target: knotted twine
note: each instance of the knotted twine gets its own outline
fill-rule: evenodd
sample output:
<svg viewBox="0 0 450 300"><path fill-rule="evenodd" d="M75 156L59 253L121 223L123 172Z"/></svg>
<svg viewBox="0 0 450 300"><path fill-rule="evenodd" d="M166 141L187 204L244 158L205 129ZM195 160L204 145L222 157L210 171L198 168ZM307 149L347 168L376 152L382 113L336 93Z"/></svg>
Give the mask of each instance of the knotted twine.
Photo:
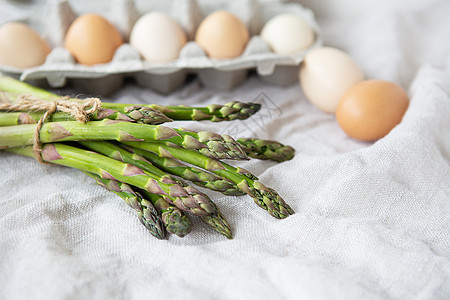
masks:
<svg viewBox="0 0 450 300"><path fill-rule="evenodd" d="M43 125L52 114L56 112L62 112L72 115L78 122L86 123L89 119L89 115L98 111L101 106L101 101L97 98L89 98L81 100L75 99L71 99L68 97L62 97L52 101L48 101L32 95L20 95L15 104L7 103L0 103L0 110L9 111L30 111L45 112L42 117L38 120L33 137L33 152L37 161L43 164L47 164L42 160L42 146L40 140L40 132Z"/></svg>

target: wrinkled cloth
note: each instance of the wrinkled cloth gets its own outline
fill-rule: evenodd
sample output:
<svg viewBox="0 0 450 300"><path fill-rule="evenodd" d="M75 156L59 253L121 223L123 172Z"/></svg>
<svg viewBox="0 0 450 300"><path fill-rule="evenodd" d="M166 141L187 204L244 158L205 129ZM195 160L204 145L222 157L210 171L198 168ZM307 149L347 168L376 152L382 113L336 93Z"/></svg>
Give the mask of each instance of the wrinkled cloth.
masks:
<svg viewBox="0 0 450 300"><path fill-rule="evenodd" d="M443 1L419 8L396 10L380 13L369 13L354 19L320 19L325 44L341 48L352 56L369 78L389 80L401 85L410 95L410 105L401 123L385 137L373 143L360 142L347 137L339 127L334 116L320 111L308 102L299 86L282 87L268 84L254 76L232 91L218 91L202 87L195 78L181 89L167 96L158 95L131 82L106 99L124 103L144 103L204 105L232 100L258 101L264 105L261 113L248 120L224 123L198 122L176 122L169 125L228 133L237 138L250 136L277 140L295 147L297 156L289 162L277 163L264 161L232 162L251 171L265 184L277 190L297 213L283 220L276 220L257 206L249 196L227 197L217 193L207 192L226 216L234 232L234 240L227 240L193 217L193 231L183 239L172 235L165 241L154 239L139 222L135 214L121 199L94 183L92 179L76 170L58 166L42 165L31 159L0 152L0 299L367 299L450 299L449 227L450 223L450 2Z"/></svg>

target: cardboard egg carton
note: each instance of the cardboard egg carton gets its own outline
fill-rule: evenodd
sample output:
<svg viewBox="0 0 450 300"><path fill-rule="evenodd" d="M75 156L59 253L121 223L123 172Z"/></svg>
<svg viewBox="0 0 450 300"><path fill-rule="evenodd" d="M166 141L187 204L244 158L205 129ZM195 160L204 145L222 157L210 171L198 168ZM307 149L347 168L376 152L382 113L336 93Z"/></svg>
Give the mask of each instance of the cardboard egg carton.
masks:
<svg viewBox="0 0 450 300"><path fill-rule="evenodd" d="M23 70L0 65L1 72L18 77L22 80L35 82L46 81L50 87L57 88L70 84L89 93L105 95L119 88L126 77L133 77L141 85L160 93L170 93L184 84L189 74L195 74L205 86L223 90L231 89L246 80L250 70L266 81L278 85L290 85L298 82L298 67L308 51L323 44L320 29L311 10L294 3L286 3L279 1L268 1L249 0L235 1L217 0L213 1L189 0L160 1L160 5L151 10L162 12L174 18L186 32L189 42L182 48L178 59L169 63L160 64L144 61L136 50L127 43L118 48L110 63L88 66L76 63L70 52L63 47L65 33L77 15L67 0L50 0L48 4L47 12L43 27L42 36L53 48L43 65ZM235 58L222 60L209 58L201 47L193 39L197 28L204 17L217 10L227 10L239 17L247 27L251 36L242 55ZM304 19L315 32L315 42L308 49L291 55L280 55L273 52L267 44L258 34L266 22L273 17L283 13L295 13ZM126 43L132 28L138 17L150 11L138 11L133 0L114 0L109 2L110 8L109 13L89 11L79 13L97 13L107 18L121 33Z"/></svg>

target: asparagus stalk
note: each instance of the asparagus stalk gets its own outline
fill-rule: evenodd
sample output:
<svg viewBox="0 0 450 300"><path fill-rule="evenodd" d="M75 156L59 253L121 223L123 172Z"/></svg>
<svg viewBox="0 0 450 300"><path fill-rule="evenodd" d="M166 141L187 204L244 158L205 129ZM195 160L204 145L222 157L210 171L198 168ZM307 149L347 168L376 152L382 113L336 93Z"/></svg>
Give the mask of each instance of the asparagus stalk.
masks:
<svg viewBox="0 0 450 300"><path fill-rule="evenodd" d="M110 149L114 149L116 154L119 154L125 162L129 162L139 167L140 165L145 170L149 171L154 170L155 174L159 174L161 177L161 181L167 180L173 180L184 187L184 188L189 190L192 194L194 190L200 193L200 192L184 183L184 182L173 177L165 173L153 165L148 161L145 160L145 156L141 156L136 153L133 154L117 146L113 145ZM211 228L230 239L232 239L232 232L229 224L217 206L211 201L208 203L214 207L214 213L206 215L199 216L203 222L210 226ZM144 190L143 192L149 197L163 197L159 195L152 195ZM97 142L88 142L86 143L82 143L93 149L92 144ZM99 145L105 142L98 142L95 148L101 151L101 146ZM144 154L150 152L144 151L135 151ZM106 154L109 152L104 150L101 152ZM110 154L114 156L114 152ZM203 194L208 200L207 196ZM139 148L134 150L140 150ZM213 176L212 174L208 174Z"/></svg>
<svg viewBox="0 0 450 300"><path fill-rule="evenodd" d="M15 94L30 94L45 100L54 100L60 96L52 93L44 89L39 88L5 75L0 75L0 91Z"/></svg>
<svg viewBox="0 0 450 300"><path fill-rule="evenodd" d="M116 120L146 124L156 125L174 121L160 111L149 107L135 106L129 106L127 107L123 107L121 111L117 111L107 108L102 107L96 112L89 115L89 120L101 120L105 119ZM18 118L18 122L12 122L6 123L3 119L0 124L2 126L36 123L44 114L44 112L31 112L25 109L21 112L0 112L0 118L6 117L7 114L11 114L22 118ZM56 112L51 115L48 121L54 122L61 121L75 121L75 119L72 115L62 112ZM18 104L18 95L9 93L0 94L0 103ZM28 113L27 119L28 123L21 122L25 117L24 113Z"/></svg>
<svg viewBox="0 0 450 300"><path fill-rule="evenodd" d="M180 237L186 236L191 230L192 224L189 218L182 213L182 211L175 206L168 203L162 196L150 193L144 190L139 190L139 192L135 192L129 185L109 179L104 179L94 173L84 172L88 175L96 180L98 184L115 193L123 199L128 205L136 210L140 221L153 233L152 229L156 227L157 238L164 239L165 237L164 231L160 225L162 222L167 231ZM146 218L149 214L156 219L158 215L158 227L154 226L150 227L152 219Z"/></svg>
<svg viewBox="0 0 450 300"><path fill-rule="evenodd" d="M131 153L122 148L107 142L91 142L83 142L82 144L105 155L122 159L125 162L133 164L143 169L158 175L161 181L174 181L181 185L186 189L188 189L191 194L195 191L200 194L201 193L194 188L189 186L185 183L165 173L153 165L142 156L138 155L137 152L144 154L150 152L144 151L137 151L141 149L135 149L136 153ZM202 216L199 216L202 221L227 238L232 239L232 234L231 229L227 221L219 209L206 195L202 194L209 202L208 204L212 206L214 210L214 213ZM146 191L141 191L148 197L157 197L162 198L162 195L155 195L151 194ZM170 202L168 199L166 202Z"/></svg>
<svg viewBox="0 0 450 300"><path fill-rule="evenodd" d="M209 215L199 216L202 221L208 225L214 230L223 235L229 239L233 239L231 228L227 221L217 206L213 202L212 204L215 208L215 213ZM171 225L175 228L170 228L166 226L168 232L174 233L181 237L185 235L190 232L191 225L190 220L186 217L188 222L183 222L183 218L179 221L177 218ZM169 210L171 213L171 207L165 209L166 205L171 205L166 201L164 199L165 195L157 195L149 193L148 191L142 190L142 194L144 194L146 198L151 199L157 208L160 209L159 207L162 206L161 210ZM163 222L167 219L163 214ZM185 233L181 236L180 232ZM174 217L178 217L177 215Z"/></svg>
<svg viewBox="0 0 450 300"><path fill-rule="evenodd" d="M175 159L167 157L161 157L151 152L136 148L128 147L125 144L126 149L135 153L145 158L160 169L190 181L200 186L216 191L221 192L226 195L235 196L245 195L233 182L227 179L198 168L192 166L188 166Z"/></svg>
<svg viewBox="0 0 450 300"><path fill-rule="evenodd" d="M247 171L240 168L236 168L223 162L209 158L197 152L188 149L176 148L156 143L144 142L137 143L135 142L123 142L128 146L152 152L162 157L176 158L205 169L230 180L235 183L238 188L253 198L256 204L267 211L273 216L280 219L285 218L294 212L290 206L281 198L275 190L267 187L258 181L256 177Z"/></svg>
<svg viewBox="0 0 450 300"><path fill-rule="evenodd" d="M128 152L128 151L118 146L108 142L102 141L93 141L85 142L81 141L80 144L94 151L109 157L135 166L145 171L147 175L157 181L166 184L169 188L175 188L175 186L181 188L195 200L197 205L192 207L191 198L177 198L178 202L172 202L170 198L166 200L185 211L189 211L194 208L195 212L203 209L204 211L203 215L211 214L216 212L216 207L212 201L210 200L208 196L191 186L189 186L185 183L180 181L174 177L167 174L153 165L143 157L137 154ZM187 203L183 202L184 199Z"/></svg>
<svg viewBox="0 0 450 300"><path fill-rule="evenodd" d="M233 238L232 232L230 226L225 218L219 209L217 207L217 209L216 213L209 215L200 217L202 221L208 225L213 229L219 233L223 235L229 239Z"/></svg>
<svg viewBox="0 0 450 300"><path fill-rule="evenodd" d="M241 138L236 141L241 145L242 149L246 152L249 157L255 158L263 160L271 160L279 162L290 160L294 157L295 153L295 149L289 146L280 143L276 141L251 138Z"/></svg>
<svg viewBox="0 0 450 300"><path fill-rule="evenodd" d="M94 152L85 150L59 143L47 144L44 146L41 154L44 161L78 169L96 174L103 178L110 179L126 183L159 195L163 195L173 203L176 204L183 203L185 207L189 207L189 212L195 215L205 215L215 213L214 207L203 204L207 201L199 201L201 195L197 194L191 195L189 189L184 188L177 184L169 184L155 180L151 174L133 165L122 162ZM8 151L30 157L34 157L32 146L12 148L5 149Z"/></svg>
<svg viewBox="0 0 450 300"><path fill-rule="evenodd" d="M139 106L152 108L160 111L173 120L195 120L193 121L209 120L214 122L238 120L243 120L248 118L260 110L261 105L256 103L245 103L237 101L232 101L222 105L214 104L203 107L175 106L166 106L155 104L143 104ZM131 105L129 104L111 103L107 103L106 106L111 109L121 111L126 107Z"/></svg>
<svg viewBox="0 0 450 300"><path fill-rule="evenodd" d="M153 236L159 239L165 239L165 234L161 219L158 212L152 203L142 198L140 194L135 192L129 185L110 179L105 179L95 174L87 172L83 172L97 181L98 184L113 192L124 200L125 203L136 211L140 221L150 232Z"/></svg>
<svg viewBox="0 0 450 300"><path fill-rule="evenodd" d="M230 226L220 210L216 206L216 212L213 214L205 216L199 216L202 221L208 225L213 229L219 233L230 239L234 238L233 237ZM191 231L191 224L188 218L189 222L182 222L178 221L178 215L174 215L177 217L171 224L174 228L170 228L170 226L166 224L166 228L168 232L174 233L181 237L182 237ZM164 196L152 194L148 192L143 190L142 192L146 198L150 199L157 202L154 202L156 207L159 209L159 203L162 202L162 206L161 210L169 210L173 208L165 208L168 204L163 198ZM179 232L186 229L186 233L184 235L180 235ZM166 218L163 213L163 222Z"/></svg>
<svg viewBox="0 0 450 300"><path fill-rule="evenodd" d="M132 108L149 108L161 111L167 116L175 120L209 120L215 122L221 121L242 120L248 118L260 110L261 105L256 103L244 103L236 101L232 101L222 105L215 104L204 107L170 106L164 106L155 104L139 105L112 103L103 102L102 107L106 109L111 109L123 113ZM32 86L24 82L19 81L10 77L0 75L0 91L16 94L30 94L45 100L55 100L60 96L40 88Z"/></svg>
<svg viewBox="0 0 450 300"><path fill-rule="evenodd" d="M91 141L87 142L78 142L82 145L92 150L102 154L136 166L148 172L156 180L169 184L179 184L191 195L198 200L200 207L208 207L208 214L200 216L201 219L215 230L231 239L232 235L230 227L227 221L218 208L207 196L196 189L188 185L184 182L173 177L159 169L143 157L136 153L132 153L118 146L108 142L96 141ZM156 197L170 203L170 199L163 199L161 195L153 195L145 191L141 191L147 197L153 199ZM182 203L176 203L177 206L183 210L189 211L189 207L187 207Z"/></svg>
<svg viewBox="0 0 450 300"><path fill-rule="evenodd" d="M36 123L39 118L39 114L34 113L18 112L0 112L0 126L8 126L17 125L28 124L32 124Z"/></svg>
<svg viewBox="0 0 450 300"><path fill-rule="evenodd" d="M138 171L134 170L128 165L93 152L83 150L63 144L46 144L42 153L44 160L50 162L65 166L77 168L84 171L93 173L103 179L109 179L116 183L122 180L130 184L141 188L147 197L154 200L161 209L168 213L162 219L171 225L167 230L181 236L186 235L190 230L189 221L181 216L179 217L175 214L169 214L174 209L155 198L157 196L166 202L170 199L172 201L170 195L164 195L164 194L152 196L155 191L155 187L150 187L153 183L144 185L145 181L135 178L144 176ZM207 224L220 233L231 239L232 235L230 227L222 214L214 204L214 213L208 215L190 210L190 213L197 215ZM6 151L30 157L33 157L32 147L23 147L21 148L10 148ZM121 181L119 186L123 192L129 192L125 201L129 201L129 205L136 209L139 207L135 199L130 195L130 191L124 189ZM145 220L148 216L138 212L141 222ZM99 168L109 164L112 167L105 169ZM87 157L80 159L84 156L81 152L85 152ZM115 169L122 170L122 172L114 172ZM114 183L110 183L107 187L111 187ZM144 202L148 207L149 203ZM133 170L133 174L128 173ZM151 177L147 182L151 182ZM116 165L120 167L112 166ZM118 195L124 195L123 193Z"/></svg>
<svg viewBox="0 0 450 300"><path fill-rule="evenodd" d="M150 193L145 190L140 190L140 192L144 197L146 199L150 200L160 213L167 232L174 234L180 237L184 237L191 231L192 225L191 221L188 216L184 215L180 209L175 206L170 204L167 200L169 200L163 195L158 195Z"/></svg>
<svg viewBox="0 0 450 300"><path fill-rule="evenodd" d="M123 109L123 111L115 111L110 108L102 108L96 115L92 120L100 120L106 118L114 120L121 120L138 123L155 125L173 121L173 120L168 117L160 111L149 107L135 106L128 106Z"/></svg>
<svg viewBox="0 0 450 300"><path fill-rule="evenodd" d="M216 158L222 158L247 159L245 152L240 148L239 144L230 137L226 135L222 136L211 132L193 132L174 129L160 125L148 125L116 121L107 119L102 121L92 121L83 124L75 121L55 122L45 123L40 130L40 142L45 143L66 141L89 140L144 141L159 141L162 143L190 149L194 149L208 156ZM13 147L30 145L36 128L35 124L27 124L19 126L4 126L0 127L0 147Z"/></svg>

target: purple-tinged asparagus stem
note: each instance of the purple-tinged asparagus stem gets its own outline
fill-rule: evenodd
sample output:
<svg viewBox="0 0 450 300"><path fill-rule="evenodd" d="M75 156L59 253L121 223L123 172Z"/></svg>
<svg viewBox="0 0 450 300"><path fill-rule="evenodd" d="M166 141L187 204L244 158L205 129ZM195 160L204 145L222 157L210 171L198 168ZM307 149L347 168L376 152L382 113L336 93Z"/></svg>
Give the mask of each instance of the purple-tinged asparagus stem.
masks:
<svg viewBox="0 0 450 300"><path fill-rule="evenodd" d="M203 209L208 214L213 214L217 209L208 196L171 175L164 172L153 165L143 157L135 153L132 153L112 143L103 141L90 141L88 142L79 142L80 144L89 149L104 155L135 166L145 171L147 175L159 182L166 184L168 186L174 187L175 186L180 187L192 198L180 198L182 200L187 200L187 203L179 202L174 203L182 210L189 211L195 208L196 210ZM192 207L191 199L195 199L197 205L196 207Z"/></svg>
<svg viewBox="0 0 450 300"><path fill-rule="evenodd" d="M257 205L266 210L273 216L280 219L285 218L294 213L292 209L281 197L275 190L267 187L258 181L256 177L249 172L243 169L234 167L225 163L207 157L197 152L191 150L171 147L154 143L147 143L125 142L126 145L136 148L152 152L162 157L169 157L178 159L207 170L230 180L235 183L238 188L252 197Z"/></svg>
<svg viewBox="0 0 450 300"><path fill-rule="evenodd" d="M215 122L238 120L243 120L248 118L256 113L261 109L261 105L256 103L245 103L236 101L232 101L222 105L216 104L212 104L205 107L173 106L166 106L154 104L141 105L143 106L152 108L161 111L174 120L192 120L196 121L207 120ZM128 104L113 103L109 103L105 106L120 111Z"/></svg>
<svg viewBox="0 0 450 300"><path fill-rule="evenodd" d="M231 101L224 105L214 104L203 107L173 106L166 106L154 104L147 104L137 105L114 103L103 103L102 108L111 109L118 112L125 113L129 107L151 108L163 112L170 118L177 120L192 120L196 121L205 120L209 120L214 122L223 121L242 120L248 118L260 110L261 105L256 103L244 103L236 101ZM60 98L61 96L37 87L32 86L26 83L7 76L0 76L0 91L18 95L21 94L28 94L50 101Z"/></svg>
<svg viewBox="0 0 450 300"><path fill-rule="evenodd" d="M173 205L168 202L164 195L160 195L152 194L144 190L139 191L144 197L146 199L150 200L160 213L167 232L174 234L180 237L184 237L191 231L192 225L191 221L188 216L184 215L180 209Z"/></svg>
<svg viewBox="0 0 450 300"><path fill-rule="evenodd" d="M224 195L238 196L246 194L243 192L231 181L206 171L205 170L184 164L178 160L167 157L161 157L151 152L136 148L128 147L127 149L134 152L142 157L144 157L154 165L160 169L187 180L189 180L197 185L216 191L222 192Z"/></svg>
<svg viewBox="0 0 450 300"><path fill-rule="evenodd" d="M213 229L223 235L229 239L232 239L233 237L230 225L229 224L219 209L217 207L217 212L211 215L205 216L200 217L202 221L208 225Z"/></svg>
<svg viewBox="0 0 450 300"><path fill-rule="evenodd" d="M104 179L97 175L89 172L83 172L97 181L97 183L114 193L123 199L125 203L136 211L140 221L150 232L153 236L159 239L165 239L165 233L163 224L163 221L154 205L150 202L144 199L140 194L135 192L132 187L124 183L109 179Z"/></svg>
<svg viewBox="0 0 450 300"><path fill-rule="evenodd" d="M231 230L230 226L220 210L216 206L216 212L213 214L205 216L200 216L201 220L213 229L219 233L223 235L229 239L233 239L233 234ZM164 196L157 195L151 194L146 191L142 191L142 194L146 197L144 198L152 199L152 201L159 210L159 206L162 206L161 210L166 210L173 213L170 207L166 208L169 204L164 200ZM183 222L180 222L178 215L175 215L176 219L169 225L166 225L167 231L171 232L172 231L179 236L181 236L179 232L184 232L186 229ZM189 233L191 224L189 220L189 231L185 234ZM163 221L165 221L165 218L163 214ZM169 228L170 225L174 228ZM213 203L214 207L216 205Z"/></svg>
<svg viewBox="0 0 450 300"><path fill-rule="evenodd" d="M16 125L29 124L33 124L37 122L37 121L38 120L33 117L34 113L18 112L0 112L0 126L9 126Z"/></svg>
<svg viewBox="0 0 450 300"><path fill-rule="evenodd" d="M111 179L129 184L154 194L163 195L174 204L181 209L188 209L191 214L202 216L214 213L216 211L206 211L204 207L199 206L198 195L190 195L191 191L177 184L167 183L158 181L149 173L133 165L122 162L94 152L85 150L59 143L47 144L43 147L42 153L42 157L44 161L74 168L93 173L105 179ZM31 146L26 147L8 148L7 151L31 157L35 157Z"/></svg>
<svg viewBox="0 0 450 300"><path fill-rule="evenodd" d="M106 119L102 121L92 121L83 124L75 121L49 122L44 124L40 131L40 143L46 143L68 141L91 140L143 141L156 141L163 144L173 145L184 148L196 150L210 157L218 158L239 159L247 159L245 152L240 148L239 144L230 137L226 135L221 136L215 133L207 132L194 132L175 129L159 125L155 125L139 124ZM19 126L6 126L0 127L0 146L4 146L13 147L31 145L34 133L37 125L31 124Z"/></svg>
<svg viewBox="0 0 450 300"><path fill-rule="evenodd" d="M174 121L168 117L161 111L148 107L135 105L123 106L120 112L103 106L96 112L89 114L88 119L92 121L97 121L105 119L117 120L136 123L156 125L168 122ZM67 121L75 121L74 117L64 112L55 112L48 119L49 122ZM7 99L9 104L18 104L21 95L12 93L4 93L0 96ZM22 112L27 112L33 120L38 121L44 114L44 112L40 112L24 110ZM0 124L1 126L14 125L18 125L18 123ZM55 95L52 101L61 97ZM71 99L77 101L81 99Z"/></svg>

